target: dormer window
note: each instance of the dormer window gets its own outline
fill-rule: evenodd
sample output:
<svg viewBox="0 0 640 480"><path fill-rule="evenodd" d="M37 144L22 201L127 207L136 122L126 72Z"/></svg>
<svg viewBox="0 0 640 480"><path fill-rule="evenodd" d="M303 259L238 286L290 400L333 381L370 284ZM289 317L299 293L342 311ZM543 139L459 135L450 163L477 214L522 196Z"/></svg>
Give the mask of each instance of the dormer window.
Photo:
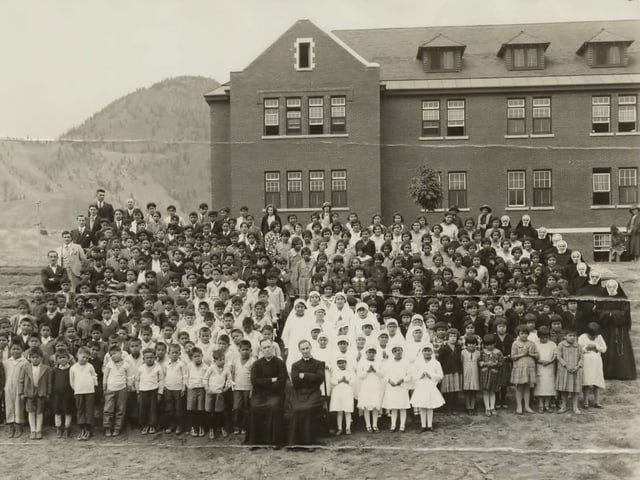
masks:
<svg viewBox="0 0 640 480"><path fill-rule="evenodd" d="M315 67L314 41L310 38L299 38L295 40L294 49L294 66L297 71L312 71Z"/></svg>
<svg viewBox="0 0 640 480"><path fill-rule="evenodd" d="M417 59L423 62L423 68L425 72L453 72L460 71L462 67L462 56L466 46L455 41L441 34L418 47Z"/></svg>
<svg viewBox="0 0 640 480"><path fill-rule="evenodd" d="M628 61L626 53L627 48L633 43L633 40L625 38L604 29L602 29L598 34L583 43L576 53L585 57L587 64L592 67L622 67L626 66Z"/></svg>
<svg viewBox="0 0 640 480"><path fill-rule="evenodd" d="M544 69L545 61L545 52L550 44L538 38L523 31L503 44L497 54L497 56L505 59L505 65L508 70L527 70Z"/></svg>

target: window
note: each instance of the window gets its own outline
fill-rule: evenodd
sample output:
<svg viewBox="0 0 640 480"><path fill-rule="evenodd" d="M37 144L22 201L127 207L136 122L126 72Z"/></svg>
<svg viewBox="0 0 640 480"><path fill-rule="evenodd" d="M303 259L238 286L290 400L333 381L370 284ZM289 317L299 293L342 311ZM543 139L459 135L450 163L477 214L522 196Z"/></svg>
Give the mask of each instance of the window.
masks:
<svg viewBox="0 0 640 480"><path fill-rule="evenodd" d="M346 133L346 96L335 96L331 98L331 134Z"/></svg>
<svg viewBox="0 0 640 480"><path fill-rule="evenodd" d="M538 54L538 47L529 47L527 48L514 48L513 53L513 64L514 68L521 69L530 69L539 67Z"/></svg>
<svg viewBox="0 0 640 480"><path fill-rule="evenodd" d="M302 38L295 41L295 68L300 71L311 70L314 68L314 61L313 42L311 38Z"/></svg>
<svg viewBox="0 0 640 480"><path fill-rule="evenodd" d="M302 208L302 171L288 171L287 174L287 208Z"/></svg>
<svg viewBox="0 0 640 480"><path fill-rule="evenodd" d="M279 135L279 99L275 98L265 98L264 101L264 135L267 136L275 135Z"/></svg>
<svg viewBox="0 0 640 480"><path fill-rule="evenodd" d="M599 66L618 66L622 64L621 47L618 45L593 45L594 53L593 57L594 59L594 65Z"/></svg>
<svg viewBox="0 0 640 480"><path fill-rule="evenodd" d="M310 97L308 102L309 104L309 134L323 134L324 120L323 101L323 97Z"/></svg>
<svg viewBox="0 0 640 480"><path fill-rule="evenodd" d="M299 135L302 133L301 126L301 98L286 98L286 135Z"/></svg>
<svg viewBox="0 0 640 480"><path fill-rule="evenodd" d="M593 205L611 205L611 168L594 168L592 171L592 190L593 194L592 201Z"/></svg>
<svg viewBox="0 0 640 480"><path fill-rule="evenodd" d="M347 170L333 170L331 173L331 185L332 195L331 202L333 207L347 207Z"/></svg>
<svg viewBox="0 0 640 480"><path fill-rule="evenodd" d="M619 171L618 185L619 189L619 196L618 203L623 205L636 204L638 203L638 191L637 168L620 168Z"/></svg>
<svg viewBox="0 0 640 480"><path fill-rule="evenodd" d="M610 96L594 96L592 99L592 133L606 133L610 131Z"/></svg>
<svg viewBox="0 0 640 480"><path fill-rule="evenodd" d="M325 175L324 171L309 171L309 208L320 208L325 200Z"/></svg>
<svg viewBox="0 0 640 480"><path fill-rule="evenodd" d="M455 58L454 51L452 50L433 49L429 52L430 66L430 70L434 71L455 70Z"/></svg>
<svg viewBox="0 0 640 480"><path fill-rule="evenodd" d="M447 136L465 136L465 100L449 100L447 103Z"/></svg>
<svg viewBox="0 0 640 480"><path fill-rule="evenodd" d="M533 170L533 206L538 207L543 207L552 206L552 193L551 170Z"/></svg>
<svg viewBox="0 0 640 480"><path fill-rule="evenodd" d="M610 261L611 233L597 233L593 235L593 241L594 261L602 261L606 262Z"/></svg>
<svg viewBox="0 0 640 480"><path fill-rule="evenodd" d="M636 107L637 101L637 97L634 95L620 95L618 98L618 132L636 132L637 111Z"/></svg>
<svg viewBox="0 0 640 480"><path fill-rule="evenodd" d="M532 132L534 135L551 134L551 98L533 98L533 109L532 113L533 121L533 128Z"/></svg>
<svg viewBox="0 0 640 480"><path fill-rule="evenodd" d="M508 207L524 207L526 204L525 175L525 171L509 171L507 180L508 198Z"/></svg>
<svg viewBox="0 0 640 480"><path fill-rule="evenodd" d="M526 133L525 126L525 98L520 98L516 99L507 99L507 135L523 135Z"/></svg>
<svg viewBox="0 0 640 480"><path fill-rule="evenodd" d="M276 208L280 207L280 172L265 172L265 205L272 204Z"/></svg>
<svg viewBox="0 0 640 480"><path fill-rule="evenodd" d="M422 136L429 137L435 137L440 136L440 100L431 100L429 101L422 101Z"/></svg>
<svg viewBox="0 0 640 480"><path fill-rule="evenodd" d="M450 207L455 205L459 208L467 208L467 195L466 172L450 172L448 175L448 203Z"/></svg>

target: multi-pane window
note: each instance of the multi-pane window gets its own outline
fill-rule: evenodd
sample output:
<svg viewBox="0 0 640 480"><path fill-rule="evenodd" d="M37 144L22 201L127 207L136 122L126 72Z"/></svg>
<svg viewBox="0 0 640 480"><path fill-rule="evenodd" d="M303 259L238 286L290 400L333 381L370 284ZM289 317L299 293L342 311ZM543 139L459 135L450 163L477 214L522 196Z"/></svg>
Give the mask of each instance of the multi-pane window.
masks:
<svg viewBox="0 0 640 480"><path fill-rule="evenodd" d="M507 135L521 135L525 134L525 98L507 99Z"/></svg>
<svg viewBox="0 0 640 480"><path fill-rule="evenodd" d="M593 45L594 51L594 64L597 66L617 66L622 64L621 49L620 45L608 45Z"/></svg>
<svg viewBox="0 0 640 480"><path fill-rule="evenodd" d="M264 101L264 135L266 136L279 135L279 98L265 98Z"/></svg>
<svg viewBox="0 0 640 480"><path fill-rule="evenodd" d="M594 261L603 261L608 262L610 259L611 237L611 233L597 233L593 235L593 253Z"/></svg>
<svg viewBox="0 0 640 480"><path fill-rule="evenodd" d="M302 208L302 171L288 171L287 174L287 208Z"/></svg>
<svg viewBox="0 0 640 480"><path fill-rule="evenodd" d="M455 205L459 208L467 208L467 183L466 172L450 172L448 175L448 203L450 207Z"/></svg>
<svg viewBox="0 0 640 480"><path fill-rule="evenodd" d="M526 203L525 175L525 171L507 171L507 178L508 202L508 207L524 207Z"/></svg>
<svg viewBox="0 0 640 480"><path fill-rule="evenodd" d="M280 172L265 172L265 205L272 204L276 209L280 207Z"/></svg>
<svg viewBox="0 0 640 480"><path fill-rule="evenodd" d="M638 172L637 168L620 168L618 172L619 174L618 182L619 194L619 198L618 203L623 205L636 204L638 203L638 180L637 176Z"/></svg>
<svg viewBox="0 0 640 480"><path fill-rule="evenodd" d="M592 171L592 205L611 205L611 168L594 168Z"/></svg>
<svg viewBox="0 0 640 480"><path fill-rule="evenodd" d="M346 96L335 96L331 98L331 134L340 133L346 133Z"/></svg>
<svg viewBox="0 0 640 480"><path fill-rule="evenodd" d="M531 47L527 48L514 48L513 53L513 64L514 68L526 69L529 68L537 68L539 64L538 59L538 49L535 47Z"/></svg>
<svg viewBox="0 0 640 480"><path fill-rule="evenodd" d="M440 136L440 100L430 100L428 101L422 101L422 136L429 137L435 137Z"/></svg>
<svg viewBox="0 0 640 480"><path fill-rule="evenodd" d="M455 58L454 51L450 49L447 50L435 49L429 53L430 65L430 69L435 71L440 70L455 70Z"/></svg>
<svg viewBox="0 0 640 480"><path fill-rule="evenodd" d="M610 96L592 96L592 133L606 133L610 131Z"/></svg>
<svg viewBox="0 0 640 480"><path fill-rule="evenodd" d="M447 100L447 136L465 136L465 100Z"/></svg>
<svg viewBox="0 0 640 480"><path fill-rule="evenodd" d="M551 170L533 170L533 206L538 207L546 207L552 205L552 193Z"/></svg>
<svg viewBox="0 0 640 480"><path fill-rule="evenodd" d="M301 98L286 98L286 135L300 135L302 132L302 125Z"/></svg>
<svg viewBox="0 0 640 480"><path fill-rule="evenodd" d="M309 171L309 208L317 208L321 207L325 200L325 175L324 171Z"/></svg>
<svg viewBox="0 0 640 480"><path fill-rule="evenodd" d="M310 97L308 101L309 105L309 134L323 134L324 126L324 104L323 97Z"/></svg>
<svg viewBox="0 0 640 480"><path fill-rule="evenodd" d="M551 134L551 98L546 98L533 98L533 108L532 112L533 122L532 134Z"/></svg>
<svg viewBox="0 0 640 480"><path fill-rule="evenodd" d="M331 175L331 202L333 207L347 207L347 170L332 170Z"/></svg>
<svg viewBox="0 0 640 480"><path fill-rule="evenodd" d="M636 131L637 121L637 97L634 95L620 95L618 98L618 132L632 132Z"/></svg>

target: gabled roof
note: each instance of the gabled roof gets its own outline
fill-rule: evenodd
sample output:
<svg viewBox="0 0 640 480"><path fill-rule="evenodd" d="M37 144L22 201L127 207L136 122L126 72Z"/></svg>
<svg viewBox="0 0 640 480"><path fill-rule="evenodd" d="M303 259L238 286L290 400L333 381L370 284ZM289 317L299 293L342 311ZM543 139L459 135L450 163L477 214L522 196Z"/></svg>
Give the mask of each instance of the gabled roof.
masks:
<svg viewBox="0 0 640 480"><path fill-rule="evenodd" d="M517 35L506 42L502 44L497 54L498 57L502 58L507 48L511 46L522 45L539 45L543 47L545 52L551 43L541 39L522 30L517 34Z"/></svg>
<svg viewBox="0 0 640 480"><path fill-rule="evenodd" d="M441 33L440 33L427 42L419 46L417 54L417 59L422 59L422 54L424 49L433 48L452 48L461 49L461 54L463 54L466 47L466 45L460 43L455 41Z"/></svg>
<svg viewBox="0 0 640 480"><path fill-rule="evenodd" d="M451 79L541 76L542 71L544 76L579 75L595 75L602 72L594 71L584 60L576 55L576 50L586 38L592 38L594 33L602 28L633 39L640 30L640 22L636 20L603 21L463 26L342 30L338 30L333 33L370 62L380 63L380 81L395 80ZM515 38L521 30L550 43L545 54L545 70L506 70L503 60L496 56L496 52L507 38ZM460 71L444 72L425 72L422 62L415 60L416 46L422 45L426 39L431 39L441 34L466 46L463 66ZM612 74L640 73L640 56L636 42L627 49L628 66L611 67L607 71Z"/></svg>
<svg viewBox="0 0 640 480"><path fill-rule="evenodd" d="M577 51L576 54L581 55L583 54L589 44L596 43L619 43L626 44L628 47L633 41L632 39L626 38L602 28L600 32L588 40L583 43Z"/></svg>

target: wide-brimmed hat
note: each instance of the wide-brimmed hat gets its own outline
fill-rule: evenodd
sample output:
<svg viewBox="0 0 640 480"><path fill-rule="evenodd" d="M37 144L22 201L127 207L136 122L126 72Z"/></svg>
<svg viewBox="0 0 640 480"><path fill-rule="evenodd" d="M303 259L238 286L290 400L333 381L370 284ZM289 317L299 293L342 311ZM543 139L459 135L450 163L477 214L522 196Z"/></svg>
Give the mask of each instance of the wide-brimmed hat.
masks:
<svg viewBox="0 0 640 480"><path fill-rule="evenodd" d="M629 212L632 213L636 210L640 211L640 205L635 205L630 208Z"/></svg>
<svg viewBox="0 0 640 480"><path fill-rule="evenodd" d="M449 207L448 212L452 212L459 213L460 211L457 205L452 205L454 206Z"/></svg>
<svg viewBox="0 0 640 480"><path fill-rule="evenodd" d="M479 209L481 212L483 209L487 209L489 212L490 213L492 212L492 208L489 205L486 204L482 205Z"/></svg>

